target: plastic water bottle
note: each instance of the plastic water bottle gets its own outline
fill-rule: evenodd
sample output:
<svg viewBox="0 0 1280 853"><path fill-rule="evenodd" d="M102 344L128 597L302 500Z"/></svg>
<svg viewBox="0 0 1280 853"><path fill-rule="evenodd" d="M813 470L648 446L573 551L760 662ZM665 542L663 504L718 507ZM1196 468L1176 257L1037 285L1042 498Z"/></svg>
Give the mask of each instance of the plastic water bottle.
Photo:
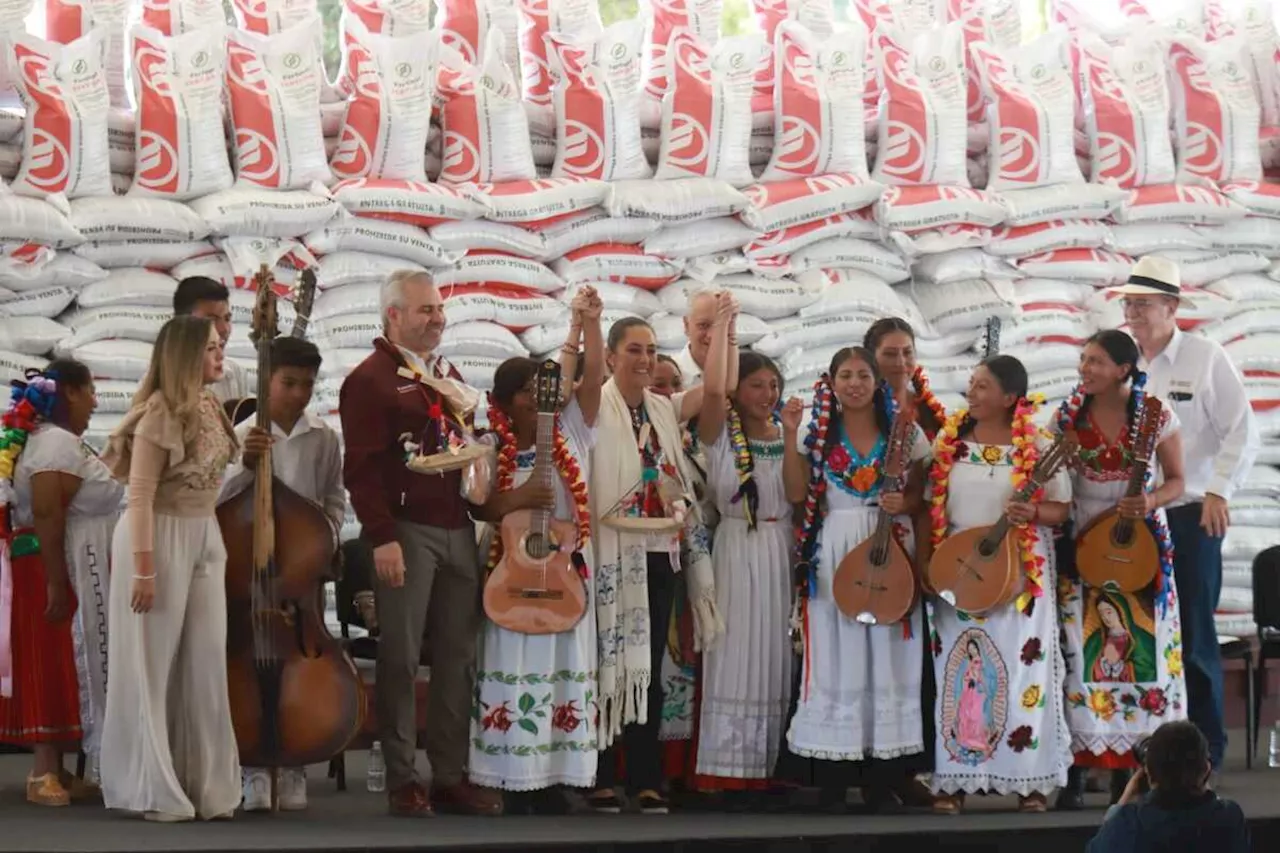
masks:
<svg viewBox="0 0 1280 853"><path fill-rule="evenodd" d="M1269 743L1269 755L1268 764L1271 769L1280 769L1280 722L1277 722L1270 732Z"/></svg>
<svg viewBox="0 0 1280 853"><path fill-rule="evenodd" d="M375 741L368 754L366 773L366 784L368 792L380 793L385 791L386 781L384 760L380 741Z"/></svg>

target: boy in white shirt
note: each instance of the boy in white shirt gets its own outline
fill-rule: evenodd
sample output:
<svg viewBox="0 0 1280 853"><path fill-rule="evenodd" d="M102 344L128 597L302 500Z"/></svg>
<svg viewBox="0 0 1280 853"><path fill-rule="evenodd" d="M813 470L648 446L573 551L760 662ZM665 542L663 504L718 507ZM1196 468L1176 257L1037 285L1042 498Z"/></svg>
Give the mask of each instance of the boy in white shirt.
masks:
<svg viewBox="0 0 1280 853"><path fill-rule="evenodd" d="M256 460L270 447L273 472L287 487L320 506L331 523L336 548L345 513L346 498L342 477L343 470L341 440L335 431L316 416L307 412L322 359L315 345L299 338L281 337L272 341L270 397L271 433L256 428L252 419L239 425L235 431L243 447L242 461L229 467L219 498L221 504L253 485ZM270 810L270 772L261 768L243 768L243 808L247 811ZM301 810L307 808L305 768L282 769L279 781L279 803L281 810Z"/></svg>

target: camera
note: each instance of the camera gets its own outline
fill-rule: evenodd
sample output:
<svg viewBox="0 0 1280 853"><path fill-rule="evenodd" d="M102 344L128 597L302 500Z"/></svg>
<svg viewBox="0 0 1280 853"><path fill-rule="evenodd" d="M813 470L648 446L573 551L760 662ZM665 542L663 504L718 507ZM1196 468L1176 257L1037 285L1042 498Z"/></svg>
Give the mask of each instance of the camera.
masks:
<svg viewBox="0 0 1280 853"><path fill-rule="evenodd" d="M1145 761L1148 750L1150 738L1144 738L1133 746L1132 751L1133 756L1137 761L1140 767L1145 767Z"/></svg>

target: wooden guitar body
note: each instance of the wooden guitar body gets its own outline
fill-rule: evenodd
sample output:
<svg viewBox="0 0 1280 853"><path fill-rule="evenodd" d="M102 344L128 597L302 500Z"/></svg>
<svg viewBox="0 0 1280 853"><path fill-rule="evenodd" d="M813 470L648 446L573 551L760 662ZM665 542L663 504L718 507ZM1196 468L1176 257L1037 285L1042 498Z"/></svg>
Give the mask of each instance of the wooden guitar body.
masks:
<svg viewBox="0 0 1280 853"><path fill-rule="evenodd" d="M1076 565L1081 580L1091 587L1131 593L1144 589L1154 581L1160 565L1159 544L1145 521L1121 518L1114 508L1097 516L1078 536L1076 547Z"/></svg>
<svg viewBox="0 0 1280 853"><path fill-rule="evenodd" d="M513 632L529 634L554 634L571 630L585 615L588 604L586 584L573 564L570 551L549 550L544 558L535 556L542 548L536 540L540 536L529 509L508 513L496 534L502 536L503 556L486 581L483 598L486 615L496 624ZM551 549L561 545L572 548L577 533L574 523L550 519Z"/></svg>
<svg viewBox="0 0 1280 853"><path fill-rule="evenodd" d="M1021 561L1016 540L1013 536L1004 536L988 554L983 542L991 536L992 527L980 527L960 531L944 540L935 550L928 567L928 585L937 595L960 611L977 615L986 614L1012 601L1020 591Z"/></svg>
<svg viewBox="0 0 1280 853"><path fill-rule="evenodd" d="M860 623L870 625L886 625L900 621L910 613L918 599L919 588L913 564L902 545L895 538L890 538L885 547L878 547L874 537L869 537L843 558L834 575L832 585L833 598L841 612Z"/></svg>

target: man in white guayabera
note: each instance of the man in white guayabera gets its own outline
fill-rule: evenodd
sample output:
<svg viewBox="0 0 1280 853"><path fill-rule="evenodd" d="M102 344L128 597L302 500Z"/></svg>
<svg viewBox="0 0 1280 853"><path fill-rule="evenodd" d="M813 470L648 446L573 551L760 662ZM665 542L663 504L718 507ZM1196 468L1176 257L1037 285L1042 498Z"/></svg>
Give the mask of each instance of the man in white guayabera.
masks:
<svg viewBox="0 0 1280 853"><path fill-rule="evenodd" d="M1148 373L1148 390L1168 403L1180 421L1185 462L1186 490L1167 510L1174 551L1174 569L1179 597L1189 716L1209 740L1213 768L1220 769L1227 740L1224 724L1222 666L1214 619L1222 584L1222 541L1230 522L1228 505L1233 493L1241 486L1260 448L1259 432L1241 376L1222 347L1211 340L1179 331L1175 317L1179 304L1189 304L1181 292L1179 268L1172 260L1148 256L1137 262L1127 283L1111 289L1121 296L1125 320L1142 353L1139 367Z"/></svg>

